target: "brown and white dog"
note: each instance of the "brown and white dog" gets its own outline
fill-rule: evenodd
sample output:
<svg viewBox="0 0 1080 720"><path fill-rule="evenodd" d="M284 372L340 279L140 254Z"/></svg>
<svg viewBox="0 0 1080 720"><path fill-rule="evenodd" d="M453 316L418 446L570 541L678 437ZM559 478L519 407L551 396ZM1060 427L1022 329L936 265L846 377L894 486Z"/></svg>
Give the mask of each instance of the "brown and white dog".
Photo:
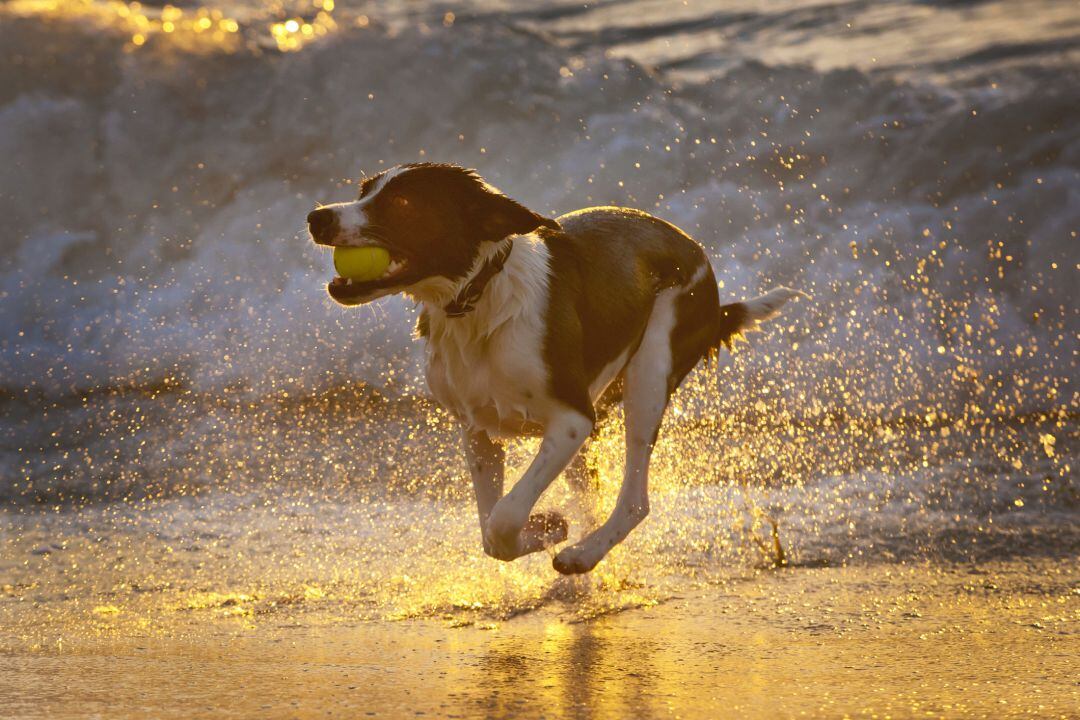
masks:
<svg viewBox="0 0 1080 720"><path fill-rule="evenodd" d="M581 451L593 432L598 411L621 399L625 412L626 452L623 484L613 513L603 524L555 556L553 565L560 573L586 573L648 515L647 483L649 460L670 396L697 362L737 334L774 315L786 301L801 293L782 287L750 300L721 306L713 272L703 249L678 228L646 213L612 206L578 210L553 220L538 215L487 184L475 172L453 165L423 163L399 166L364 180L358 200L319 207L306 217L314 242L331 246L378 246L390 251L392 262L382 277L362 283L335 277L326 290L341 305L357 305L394 293L406 294L422 306L417 332L427 341L427 379L433 396L462 423L486 554L507 561L566 540L568 524L556 513L530 514L543 492L570 465L569 478L580 485L585 470ZM542 435L540 449L519 481L503 496L504 454L498 439L526 435Z"/></svg>

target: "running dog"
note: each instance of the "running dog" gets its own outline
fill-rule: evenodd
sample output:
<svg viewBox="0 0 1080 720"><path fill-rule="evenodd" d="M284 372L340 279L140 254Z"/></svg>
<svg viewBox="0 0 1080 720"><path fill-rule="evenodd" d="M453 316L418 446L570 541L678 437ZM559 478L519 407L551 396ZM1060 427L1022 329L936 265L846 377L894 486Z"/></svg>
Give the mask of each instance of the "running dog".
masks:
<svg viewBox="0 0 1080 720"><path fill-rule="evenodd" d="M544 491L572 463L570 478L583 476L583 447L594 432L598 412L621 400L624 406L626 451L624 477L615 509L602 525L556 554L552 565L562 574L587 573L649 514L648 464L670 396L699 360L776 313L785 302L801 293L781 286L753 299L720 305L716 279L703 248L677 227L642 211L617 207L591 207L549 220L504 195L472 171L455 165L424 163L397 166L363 181L357 200L321 206L306 217L313 242L329 246L378 246L389 251L392 262L381 277L363 283L335 276L326 287L331 298L344 306L358 305L398 292L420 303L418 334L427 342L426 377L433 396L462 424L485 553L506 562L567 540L567 522L557 513L531 513ZM525 435L541 435L540 449L518 482L504 495L504 454L499 439Z"/></svg>

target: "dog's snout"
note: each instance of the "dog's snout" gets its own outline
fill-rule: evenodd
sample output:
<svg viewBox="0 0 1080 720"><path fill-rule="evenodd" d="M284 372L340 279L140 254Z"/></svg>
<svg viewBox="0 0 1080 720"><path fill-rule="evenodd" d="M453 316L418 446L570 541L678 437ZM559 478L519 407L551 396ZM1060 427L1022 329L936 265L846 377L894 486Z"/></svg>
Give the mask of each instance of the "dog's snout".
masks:
<svg viewBox="0 0 1080 720"><path fill-rule="evenodd" d="M307 221L311 235L316 243L328 245L332 243L339 229L339 223L336 211L328 208L321 208L308 213Z"/></svg>

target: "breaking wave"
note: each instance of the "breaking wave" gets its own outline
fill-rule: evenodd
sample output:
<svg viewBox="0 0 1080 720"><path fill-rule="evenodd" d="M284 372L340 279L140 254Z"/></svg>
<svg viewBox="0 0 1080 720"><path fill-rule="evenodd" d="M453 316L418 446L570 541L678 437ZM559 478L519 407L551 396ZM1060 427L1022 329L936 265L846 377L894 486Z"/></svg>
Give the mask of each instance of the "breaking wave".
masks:
<svg viewBox="0 0 1080 720"><path fill-rule="evenodd" d="M384 19L323 0L304 13L236 5L214 9L21 0L0 8L0 42L11 61L0 65L0 195L5 247L0 263L0 364L5 412L0 495L33 499L110 498L242 481L261 485L391 479L414 489L460 478L454 435L426 401L411 330L415 310L399 298L345 312L324 295L330 260L303 233L303 216L316 204L352 196L357 177L403 161L434 160L465 164L539 212L554 215L592 204L631 204L676 222L707 247L727 298L738 299L782 282L812 294L721 366L694 376L671 414L674 432L659 453L660 475L758 487L809 486L829 513L808 516L815 527L844 532L851 502L874 516L871 478L892 477L891 520L903 525L905 491L946 515L962 505L974 520L1020 507L1074 511L1077 233L1080 228L1080 130L1075 47L1064 40L972 46L958 54L929 46L920 72L905 64L814 50L821 38L838 37L844 14L811 4L770 17L747 12L628 27L611 21L608 5L452 16L436 5L389 4ZM949 4L920 3L920 13L956 11ZM589 32L569 31L565 21L584 16Z"/></svg>

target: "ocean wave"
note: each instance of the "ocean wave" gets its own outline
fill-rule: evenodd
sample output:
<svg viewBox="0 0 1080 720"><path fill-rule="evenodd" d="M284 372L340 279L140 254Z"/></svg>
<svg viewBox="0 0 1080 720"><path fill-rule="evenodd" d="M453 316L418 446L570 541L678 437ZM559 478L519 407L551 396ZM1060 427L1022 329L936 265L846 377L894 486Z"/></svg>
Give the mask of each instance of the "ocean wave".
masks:
<svg viewBox="0 0 1080 720"><path fill-rule="evenodd" d="M1068 289L1076 271L1078 131L1072 114L1076 76L1050 78L1036 89L1015 91L1004 82L977 94L917 86L852 70L829 72L745 62L706 82L676 89L633 62L575 55L535 35L495 24L390 33L374 27L347 29L293 54L246 48L208 53L147 45L132 53L128 38L49 18L3 23L4 44L20 51L1 79L0 143L9 161L0 177L7 234L2 325L9 329L2 356L6 385L53 387L116 382L149 365L205 382L250 381L267 376L313 382L327 374L354 373L378 383L389 360L407 354L407 308L396 300L346 315L329 306L320 289L327 262L302 234L302 215L315 203L350 196L350 179L393 163L426 158L471 164L507 191L547 214L607 202L645 207L685 227L710 249L727 296L742 295L774 282L798 284L818 298L779 338L799 342L805 363L844 351L844 374L933 374L960 361L1000 372L1066 370L1077 347ZM40 70L45 66L93 68L94 83ZM865 345L907 358L886 363ZM874 379L882 396L889 378Z"/></svg>

